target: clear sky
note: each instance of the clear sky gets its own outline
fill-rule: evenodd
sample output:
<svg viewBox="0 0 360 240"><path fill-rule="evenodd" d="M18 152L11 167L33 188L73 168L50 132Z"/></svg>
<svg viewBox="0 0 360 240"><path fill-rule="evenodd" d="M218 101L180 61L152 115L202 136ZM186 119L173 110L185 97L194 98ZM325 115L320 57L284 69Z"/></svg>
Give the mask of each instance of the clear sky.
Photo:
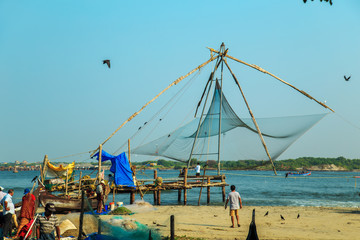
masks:
<svg viewBox="0 0 360 240"><path fill-rule="evenodd" d="M207 60L210 55L206 47L218 48L223 41L231 55L247 62L260 66L329 105L337 113L329 115L297 141L280 159L295 158L304 156L360 158L360 96L360 0L333 0L333 5L317 0L304 4L302 0L285 1L281 0L183 1L98 1L78 0L48 1L44 0L26 1L1 0L0 5L0 154L0 162L26 161L31 162L41 161L46 153L51 159L94 149L103 141L133 113L173 81ZM263 81L241 79L255 116L263 117L320 113L328 111L272 78L256 73ZM247 76L248 68L236 68L237 74ZM103 59L111 59L111 70L101 63ZM345 82L343 75L352 76L349 82ZM109 147L120 145L115 141L109 142ZM202 94L201 87L197 94Z"/></svg>

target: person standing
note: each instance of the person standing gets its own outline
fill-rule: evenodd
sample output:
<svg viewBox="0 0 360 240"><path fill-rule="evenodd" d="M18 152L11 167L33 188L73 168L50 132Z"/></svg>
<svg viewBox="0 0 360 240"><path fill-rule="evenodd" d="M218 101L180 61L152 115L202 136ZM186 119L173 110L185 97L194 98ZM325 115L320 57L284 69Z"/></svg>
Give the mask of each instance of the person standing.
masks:
<svg viewBox="0 0 360 240"><path fill-rule="evenodd" d="M196 177L200 177L200 172L201 168L199 163L197 163L197 166L195 168L196 173Z"/></svg>
<svg viewBox="0 0 360 240"><path fill-rule="evenodd" d="M55 206L53 203L47 203L45 207L45 212L41 215L37 217L35 225L36 227L36 236L38 240L55 240L55 237L54 230L56 230L57 240L60 240L60 234L59 221L57 217L53 214L56 211Z"/></svg>
<svg viewBox="0 0 360 240"><path fill-rule="evenodd" d="M104 202L105 186L105 181L103 180L101 180L99 184L98 184L96 188L97 200L97 213L101 213L102 212L102 208L105 203Z"/></svg>
<svg viewBox="0 0 360 240"><path fill-rule="evenodd" d="M9 189L7 194L2 198L1 203L3 207L3 236L6 237L11 237L12 221L12 217L14 213L15 215L15 210L14 205L12 199L13 194L14 196L14 191L13 189Z"/></svg>
<svg viewBox="0 0 360 240"><path fill-rule="evenodd" d="M231 185L230 190L231 188L231 192L228 195L225 205L225 210L227 207L227 205L230 200L230 213L232 225L231 227L234 228L234 216L236 216L237 222L237 226L240 227L239 220L238 209L240 208L241 210L242 206L242 201L239 193L236 191L234 190L236 189L234 185Z"/></svg>
<svg viewBox="0 0 360 240"><path fill-rule="evenodd" d="M35 196L32 194L28 188L27 187L24 191L24 195L22 199L22 204L20 214L20 223L16 234L14 238L16 238L18 237L22 227L29 223L33 218L35 214Z"/></svg>

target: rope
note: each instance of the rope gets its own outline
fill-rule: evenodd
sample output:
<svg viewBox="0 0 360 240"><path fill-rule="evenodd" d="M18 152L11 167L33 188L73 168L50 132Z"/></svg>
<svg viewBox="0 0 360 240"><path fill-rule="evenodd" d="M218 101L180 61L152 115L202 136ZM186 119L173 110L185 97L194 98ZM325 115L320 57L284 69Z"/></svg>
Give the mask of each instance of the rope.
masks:
<svg viewBox="0 0 360 240"><path fill-rule="evenodd" d="M348 120L337 112L335 114L344 121L348 123L350 125L359 130L360 130L360 128Z"/></svg>
<svg viewBox="0 0 360 240"><path fill-rule="evenodd" d="M147 122L151 123L154 120L156 116L160 115L160 114L173 100L177 98L177 99L175 102L163 116L161 119L161 121L167 116L170 111L179 100L181 97L185 92L184 88L189 88L193 82L194 79L199 76L200 72L199 70L197 73L193 75L187 83L170 99L159 111L154 114L152 118ZM145 124L145 125L139 128L139 130L134 133L130 138L130 140L131 140L137 136L140 131L141 130L150 124ZM150 136L152 132L156 129L160 122L160 121L159 121L152 130L143 140L139 145L140 146L142 145L145 140L146 139ZM113 153L115 154L119 152L122 148L126 146L127 142L127 140ZM182 94L180 97L179 94L182 93Z"/></svg>
<svg viewBox="0 0 360 240"><path fill-rule="evenodd" d="M49 160L56 160L70 157L84 154L89 153L90 153L94 150L88 150L90 151L79 153L73 154L65 156L54 158L49 159L51 158L47 159Z"/></svg>

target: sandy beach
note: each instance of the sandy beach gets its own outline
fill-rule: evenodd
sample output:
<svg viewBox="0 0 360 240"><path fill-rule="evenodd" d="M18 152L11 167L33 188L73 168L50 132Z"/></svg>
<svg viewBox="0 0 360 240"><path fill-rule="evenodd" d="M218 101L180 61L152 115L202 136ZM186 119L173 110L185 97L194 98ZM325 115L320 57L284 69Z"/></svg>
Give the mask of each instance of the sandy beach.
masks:
<svg viewBox="0 0 360 240"><path fill-rule="evenodd" d="M141 210L137 213L128 217L157 230L164 236L170 236L170 216L175 215L175 236L184 236L205 239L246 239L248 232L253 209L256 211L256 223L259 239L322 239L358 239L360 230L360 210L356 208L318 207L270 207L264 206L260 207L244 206L239 213L241 226L238 228L230 228L231 223L228 210L220 206L157 206L141 213ZM101 216L105 219L111 218L111 216ZM285 219L284 221L280 217L280 213ZM267 211L269 212L267 216L263 216ZM299 218L296 217L300 214Z"/></svg>

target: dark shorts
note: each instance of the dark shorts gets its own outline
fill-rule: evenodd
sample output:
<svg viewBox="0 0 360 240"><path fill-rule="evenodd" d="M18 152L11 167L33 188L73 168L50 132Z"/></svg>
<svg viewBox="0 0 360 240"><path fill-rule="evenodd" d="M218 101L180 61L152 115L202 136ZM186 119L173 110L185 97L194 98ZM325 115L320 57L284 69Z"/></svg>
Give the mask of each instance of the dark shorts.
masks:
<svg viewBox="0 0 360 240"><path fill-rule="evenodd" d="M200 176L200 173L196 173L196 176Z"/></svg>

